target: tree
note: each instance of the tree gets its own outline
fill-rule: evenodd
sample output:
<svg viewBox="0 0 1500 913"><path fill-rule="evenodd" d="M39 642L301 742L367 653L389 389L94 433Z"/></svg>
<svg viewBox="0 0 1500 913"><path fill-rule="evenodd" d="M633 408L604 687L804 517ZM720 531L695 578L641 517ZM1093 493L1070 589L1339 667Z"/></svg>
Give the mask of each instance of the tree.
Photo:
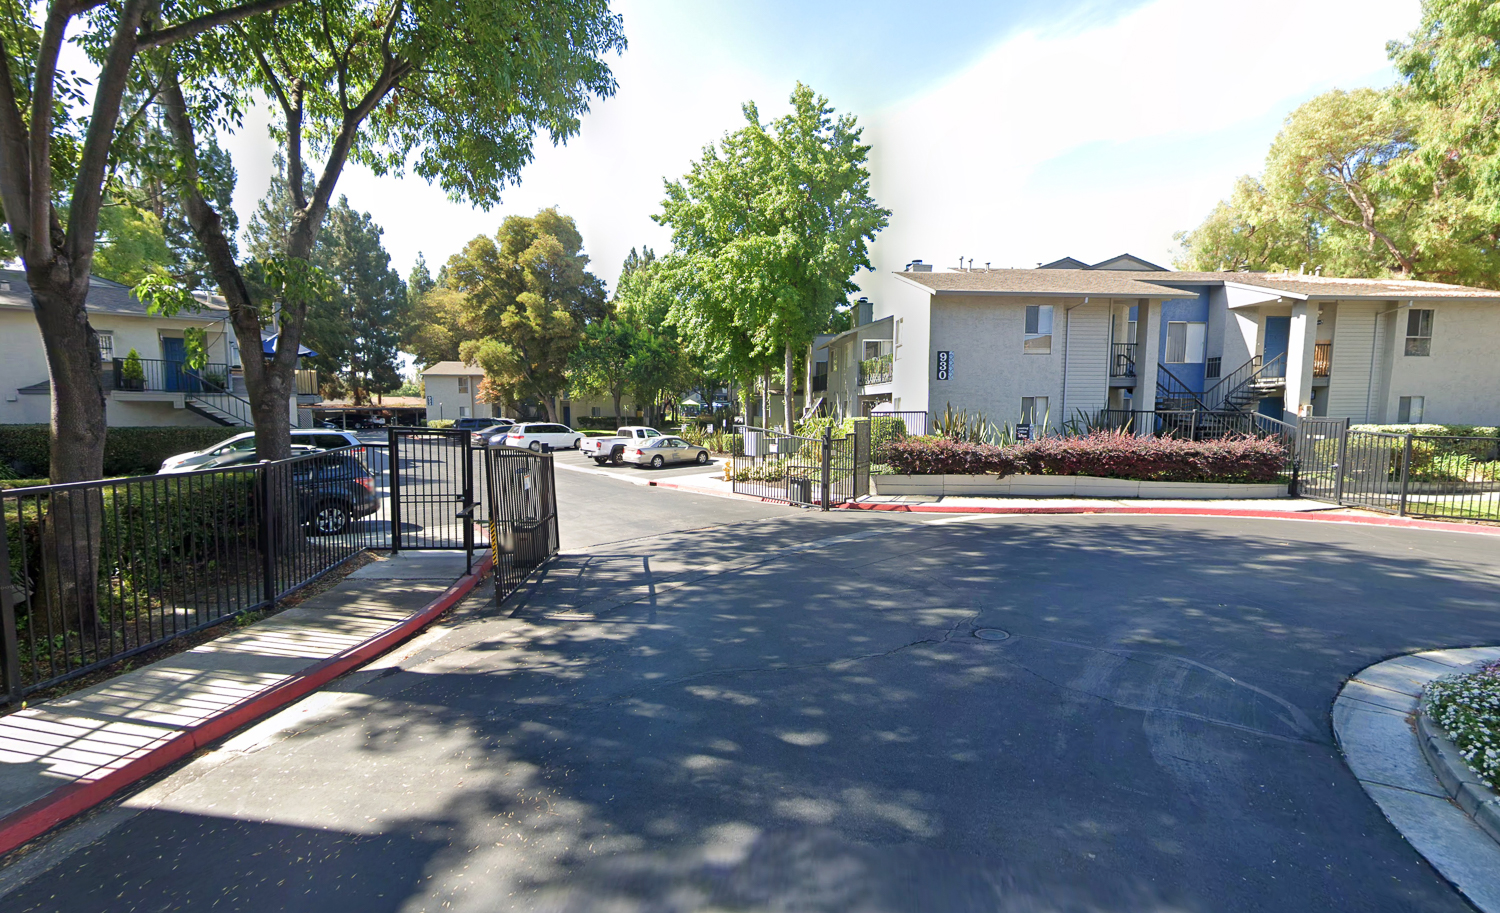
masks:
<svg viewBox="0 0 1500 913"><path fill-rule="evenodd" d="M657 220L672 229L674 250L666 260L680 295L672 316L690 350L700 356L725 345L738 370L769 369L779 354L785 380L785 426L792 428L795 356L828 321L835 307L857 288L851 279L860 268L870 269L867 245L888 222L890 212L877 206L869 193L868 148L853 115L835 115L825 99L800 82L791 95L792 113L765 125L752 102L743 106L747 125L710 147L682 180L667 184L667 196Z"/></svg>
<svg viewBox="0 0 1500 913"><path fill-rule="evenodd" d="M415 305L408 315L403 333L402 343L405 350L413 355L421 365L430 366L441 361L454 361L460 358L460 342L466 337L462 327L464 308L464 296L440 283L419 296Z"/></svg>
<svg viewBox="0 0 1500 913"><path fill-rule="evenodd" d="M368 402L370 392L387 393L400 385L397 345L407 309L406 285L390 266L390 259L381 242L383 231L367 213L357 213L343 196L330 211L314 251L314 262L329 280L330 296L309 305L307 338L310 347L332 362L331 369L343 375L344 385L356 403Z"/></svg>
<svg viewBox="0 0 1500 913"><path fill-rule="evenodd" d="M585 327L577 348L570 359L568 377L570 388L582 392L600 393L611 397L617 419L622 415L622 399L632 380L632 357L640 341L635 326L627 319L621 319L613 315Z"/></svg>
<svg viewBox="0 0 1500 913"><path fill-rule="evenodd" d="M541 7L490 0L435 0L423 3L319 0L250 22L220 37L211 53L248 64L226 79L227 90L197 88L191 105L182 89L193 60L175 59L163 71L163 95L181 164L180 183L194 230L208 254L242 351L259 351L262 327L275 313L277 345L273 356L246 359L245 377L256 426L257 452L275 460L291 453L286 404L308 310L324 285L310 259L342 168L352 159L380 174L400 173L409 163L416 174L439 183L452 197L490 206L530 159L534 133L544 128L557 143L574 135L590 98L611 96L616 84L602 56L625 46L619 17L608 10L606 0L564 0ZM259 94L272 99L277 114L272 133L282 146L293 210L283 259L263 264L280 307L273 311L260 306L248 291L245 272L231 252L219 213L202 194L198 147L203 126ZM323 156L324 165L306 193L309 154Z"/></svg>
<svg viewBox="0 0 1500 913"><path fill-rule="evenodd" d="M533 217L507 216L495 238L477 237L446 263L446 288L463 296L461 320L469 338L460 345L460 357L465 363L481 365L493 387L508 400L538 399L545 405L550 421L557 421L557 395L566 387L566 370L588 324L602 320L607 312L603 283L587 271L588 258L582 251L582 238L572 218L546 208Z"/></svg>

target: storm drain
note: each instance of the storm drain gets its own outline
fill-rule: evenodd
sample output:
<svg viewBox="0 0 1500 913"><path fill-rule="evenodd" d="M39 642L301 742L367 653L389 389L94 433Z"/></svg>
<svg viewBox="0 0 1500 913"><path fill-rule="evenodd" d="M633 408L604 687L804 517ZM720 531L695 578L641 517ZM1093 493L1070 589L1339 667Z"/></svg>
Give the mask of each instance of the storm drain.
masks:
<svg viewBox="0 0 1500 913"><path fill-rule="evenodd" d="M1009 638L1009 633L1003 630L995 628L978 628L973 631L973 636L980 639L990 641L1001 641Z"/></svg>

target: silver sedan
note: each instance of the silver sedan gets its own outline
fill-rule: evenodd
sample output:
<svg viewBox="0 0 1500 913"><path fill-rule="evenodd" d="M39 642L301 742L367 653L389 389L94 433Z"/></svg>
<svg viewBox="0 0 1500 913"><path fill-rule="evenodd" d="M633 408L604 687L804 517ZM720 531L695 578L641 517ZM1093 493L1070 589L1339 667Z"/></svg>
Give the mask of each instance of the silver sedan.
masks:
<svg viewBox="0 0 1500 913"><path fill-rule="evenodd" d="M705 465L710 461L709 451L704 447L693 445L678 437L664 437L645 439L626 444L622 457L625 462L658 468L671 464L694 463Z"/></svg>

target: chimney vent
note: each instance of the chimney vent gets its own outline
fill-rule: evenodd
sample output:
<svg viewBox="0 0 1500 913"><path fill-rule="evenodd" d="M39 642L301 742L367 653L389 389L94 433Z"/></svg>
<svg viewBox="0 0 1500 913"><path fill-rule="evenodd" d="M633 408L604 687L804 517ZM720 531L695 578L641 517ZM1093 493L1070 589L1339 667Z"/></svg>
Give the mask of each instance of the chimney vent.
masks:
<svg viewBox="0 0 1500 913"><path fill-rule="evenodd" d="M920 272L928 272L932 271L932 266L923 262L920 258L909 262L906 266L905 271Z"/></svg>

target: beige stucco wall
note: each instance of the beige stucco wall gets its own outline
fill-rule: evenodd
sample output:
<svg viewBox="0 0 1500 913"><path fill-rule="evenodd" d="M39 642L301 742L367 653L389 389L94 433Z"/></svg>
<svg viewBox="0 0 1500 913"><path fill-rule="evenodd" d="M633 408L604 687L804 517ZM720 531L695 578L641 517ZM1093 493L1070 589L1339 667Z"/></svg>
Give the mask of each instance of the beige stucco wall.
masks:
<svg viewBox="0 0 1500 913"><path fill-rule="evenodd" d="M48 381L47 361L35 319L29 309L0 308L0 424L49 422L51 409L49 394L19 394L18 389ZM165 336L181 338L184 330L192 326L207 329L209 362L229 364L231 332L222 320L203 318L166 318L92 313L89 318L96 331L114 333L114 355L122 359L133 347L143 359L162 359L161 338ZM213 425L211 421L183 408L183 396L171 394L124 394L111 390L106 399L106 419L110 426Z"/></svg>
<svg viewBox="0 0 1500 913"><path fill-rule="evenodd" d="M930 385L935 374L934 350L931 345L931 323L933 297L928 290L899 279L890 284L890 292L884 301L876 301L874 309L877 318L890 317L893 346L893 379L891 390L893 407L899 411L930 411L929 403Z"/></svg>
<svg viewBox="0 0 1500 913"><path fill-rule="evenodd" d="M1386 316L1389 339L1389 382L1380 392L1385 422L1396 422L1399 397L1417 395L1425 397L1423 421L1430 423L1500 425L1500 358L1495 355L1495 342L1500 339L1500 304L1485 302L1450 302L1430 304L1418 302L1415 307L1430 307L1435 311L1430 356L1405 356L1406 312L1404 308Z"/></svg>
<svg viewBox="0 0 1500 913"><path fill-rule="evenodd" d="M496 413L492 405L477 401L478 384L483 380L483 372L476 369L476 373L468 377L467 392L459 393L459 377L451 375L423 375L426 395L428 399L426 410L428 420L454 420L461 417L460 406L468 410L464 415L475 417L493 417Z"/></svg>

